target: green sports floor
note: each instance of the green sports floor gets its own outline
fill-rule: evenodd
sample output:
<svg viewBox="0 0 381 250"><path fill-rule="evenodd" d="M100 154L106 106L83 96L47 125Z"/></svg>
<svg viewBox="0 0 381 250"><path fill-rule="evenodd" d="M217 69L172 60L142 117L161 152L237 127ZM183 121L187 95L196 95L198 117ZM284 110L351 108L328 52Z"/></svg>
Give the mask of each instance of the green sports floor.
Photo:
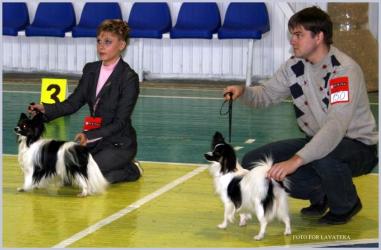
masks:
<svg viewBox="0 0 381 250"><path fill-rule="evenodd" d="M215 226L222 221L223 208L218 196L214 193L212 181L208 173L203 155L209 149L211 137L217 130L228 136L228 117L220 115L223 84L202 85L197 83L191 85L171 84L142 84L140 96L133 117L133 124L137 131L139 148L137 157L144 169L144 176L137 182L112 185L104 195L82 198L75 197L78 190L68 187L58 189L54 186L29 193L17 193L16 189L22 184L23 177L17 162L17 151L16 138L13 131L21 112L25 112L28 103L40 101L40 84L24 82L3 82L3 247L75 247L129 248L136 247L196 248L201 247L234 248L293 246L378 246L379 231L378 220L378 168L374 168L374 173L354 179L363 204L363 210L346 225L334 226L319 225L316 218L303 218L298 211L309 202L290 198L290 205L293 235L283 237L283 225L276 221L270 223L264 240L258 242L253 239L259 228L255 218L248 226L241 228L236 223L222 231ZM233 108L233 127L232 142L240 158L250 150L272 141L294 137L302 136L296 125L291 103L286 101L277 106L264 109L253 109L236 102ZM77 114L55 120L47 125L46 137L71 140L81 128L83 117L89 113L85 106ZM371 93L370 98L372 111L378 121L378 93ZM69 85L69 92L75 86Z"/></svg>

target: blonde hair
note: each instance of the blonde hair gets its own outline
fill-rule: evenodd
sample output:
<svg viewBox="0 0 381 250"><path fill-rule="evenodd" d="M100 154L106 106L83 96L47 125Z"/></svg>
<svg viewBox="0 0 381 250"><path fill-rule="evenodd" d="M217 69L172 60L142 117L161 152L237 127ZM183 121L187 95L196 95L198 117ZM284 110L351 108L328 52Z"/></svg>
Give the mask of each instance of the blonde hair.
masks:
<svg viewBox="0 0 381 250"><path fill-rule="evenodd" d="M117 35L120 40L124 40L126 43L126 47L129 43L129 35L130 29L127 23L127 22L124 21L120 19L106 19L98 26L97 31L97 36L99 36L101 32L110 32L116 35Z"/></svg>

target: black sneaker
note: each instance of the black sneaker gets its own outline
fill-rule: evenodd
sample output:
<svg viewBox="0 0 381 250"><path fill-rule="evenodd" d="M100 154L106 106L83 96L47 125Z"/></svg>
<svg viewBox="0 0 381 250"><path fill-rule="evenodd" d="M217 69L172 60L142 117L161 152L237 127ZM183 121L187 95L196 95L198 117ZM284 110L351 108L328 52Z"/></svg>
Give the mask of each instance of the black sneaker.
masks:
<svg viewBox="0 0 381 250"><path fill-rule="evenodd" d="M140 162L134 159L132 162L137 168L139 170L140 176L143 176L144 171L140 164Z"/></svg>
<svg viewBox="0 0 381 250"><path fill-rule="evenodd" d="M304 208L301 209L301 214L308 216L319 216L324 214L328 208L328 204L326 196L325 196L322 202L317 204L312 204L308 207Z"/></svg>
<svg viewBox="0 0 381 250"><path fill-rule="evenodd" d="M335 225L344 224L346 223L355 215L362 209L362 205L360 200L359 197L356 203L351 210L344 214L335 214L329 211L329 212L318 220L320 222L318 223L326 224L330 224Z"/></svg>

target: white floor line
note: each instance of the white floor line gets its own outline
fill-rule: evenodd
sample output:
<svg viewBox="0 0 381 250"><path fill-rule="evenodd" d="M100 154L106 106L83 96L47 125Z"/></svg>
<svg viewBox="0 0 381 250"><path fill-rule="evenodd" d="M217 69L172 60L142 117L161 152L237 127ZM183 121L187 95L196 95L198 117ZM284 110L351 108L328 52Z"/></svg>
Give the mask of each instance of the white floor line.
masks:
<svg viewBox="0 0 381 250"><path fill-rule="evenodd" d="M155 95L139 95L139 97L154 98L174 99L186 99L205 100L223 100L223 97L211 97L191 96L175 96ZM11 93L30 94L39 94L42 92L38 91L18 90L3 90L3 93ZM368 103L372 106L378 106L378 103L370 102L372 103ZM283 103L292 103L292 101L290 100L284 100ZM72 93L70 92L67 94L69 95Z"/></svg>
<svg viewBox="0 0 381 250"><path fill-rule="evenodd" d="M204 166L201 166L181 177L164 186L152 193L135 202L123 209L104 219L103 219L87 228L77 233L65 240L59 243L51 248L64 248L83 238L92 233L120 218L131 212L161 195L167 192L175 187L191 178L205 170L208 167Z"/></svg>
<svg viewBox="0 0 381 250"><path fill-rule="evenodd" d="M175 90L186 91L194 91L201 92L199 91L206 92L221 92L222 94L222 90L220 89L214 89L196 88L188 88L178 87L179 86L175 87ZM159 87L147 86L141 85L140 88L142 89L146 89L153 90L151 89L160 90L164 90L167 88L165 87ZM39 86L39 83L21 83L23 84L18 84L18 86ZM15 83L9 82L3 82L3 86L6 85L16 86L15 85ZM67 85L71 87L75 87L79 84L75 84L77 83L72 84L71 83ZM221 88L223 87L222 85Z"/></svg>
<svg viewBox="0 0 381 250"><path fill-rule="evenodd" d="M247 139L245 142L245 144L251 144L255 142L256 140L257 139L249 138L251 139Z"/></svg>
<svg viewBox="0 0 381 250"><path fill-rule="evenodd" d="M139 97L154 98L174 99L186 99L209 100L218 100L223 101L223 97L207 97L189 96L173 96L155 95L139 95Z"/></svg>
<svg viewBox="0 0 381 250"><path fill-rule="evenodd" d="M185 96L173 96L155 95L139 95L139 97L146 98L155 98L174 99L187 99L206 100L223 100L223 97L211 97ZM3 93L13 93L32 94L40 94L40 91L28 91L8 90L3 90ZM373 106L377 106L380 104L371 102L370 105ZM292 101L290 100L284 100L283 103L292 103ZM70 92L67 94L69 95L72 93Z"/></svg>
<svg viewBox="0 0 381 250"><path fill-rule="evenodd" d="M189 96L182 96L156 95L144 95L142 94L138 96L142 98L154 98L173 99L187 99L206 100L223 100L223 97L207 97ZM3 90L3 93L10 93L29 94L40 94L40 91L31 91L13 90ZM67 94L69 95L72 93L70 92Z"/></svg>
<svg viewBox="0 0 381 250"><path fill-rule="evenodd" d="M172 162L168 162L150 161L140 161L138 162L145 163L154 163L161 164L176 165L193 166L202 166L207 167L210 165L206 164L194 163L190 163ZM2 154L2 156L8 156L17 157L17 154ZM379 173L370 173L366 175L379 175Z"/></svg>
<svg viewBox="0 0 381 250"><path fill-rule="evenodd" d="M177 165L192 166L203 166L208 167L208 164L194 163L175 162L174 162L156 161L140 161L138 162L145 163L156 163L160 164ZM17 154L1 154L4 156L12 156L17 157ZM379 175L379 173L370 173L367 175Z"/></svg>
<svg viewBox="0 0 381 250"><path fill-rule="evenodd" d="M31 91L15 90L3 90L3 93L14 93L29 94L39 94L42 92L38 91Z"/></svg>
<svg viewBox="0 0 381 250"><path fill-rule="evenodd" d="M189 167L202 166L208 167L209 166L206 162L205 164L199 163L193 163L175 162L169 162L153 161L149 161L139 160L140 163L158 164L173 165L189 166ZM19 156L16 154L2 154L2 156L15 157Z"/></svg>

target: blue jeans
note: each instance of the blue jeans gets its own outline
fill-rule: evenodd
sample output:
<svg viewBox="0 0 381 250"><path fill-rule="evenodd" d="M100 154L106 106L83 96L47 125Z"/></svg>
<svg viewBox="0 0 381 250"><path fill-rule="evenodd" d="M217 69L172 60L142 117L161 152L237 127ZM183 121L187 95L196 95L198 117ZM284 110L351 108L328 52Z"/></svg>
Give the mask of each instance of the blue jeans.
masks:
<svg viewBox="0 0 381 250"><path fill-rule="evenodd" d="M320 202L326 195L330 211L336 214L342 214L348 212L355 204L358 198L355 186L352 181L352 177L366 174L370 172L378 162L377 153L377 145L370 146L349 138L344 138L334 150L325 157L302 166L293 173L286 177L290 182L290 196L301 199L308 199L313 204ZM243 157L242 166L247 169L252 169L252 163L259 160L263 160L265 156L269 155L273 157L275 163L288 160L308 142L309 138L299 138L280 141L269 144L249 152Z"/></svg>

